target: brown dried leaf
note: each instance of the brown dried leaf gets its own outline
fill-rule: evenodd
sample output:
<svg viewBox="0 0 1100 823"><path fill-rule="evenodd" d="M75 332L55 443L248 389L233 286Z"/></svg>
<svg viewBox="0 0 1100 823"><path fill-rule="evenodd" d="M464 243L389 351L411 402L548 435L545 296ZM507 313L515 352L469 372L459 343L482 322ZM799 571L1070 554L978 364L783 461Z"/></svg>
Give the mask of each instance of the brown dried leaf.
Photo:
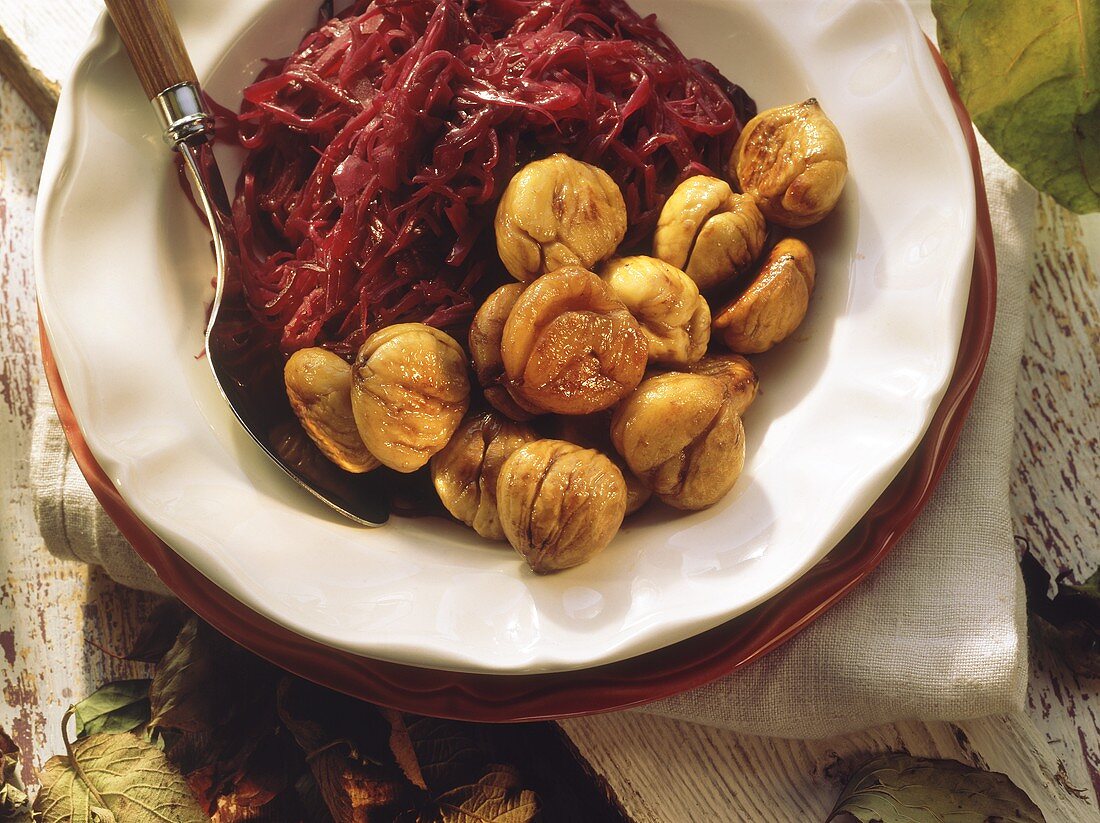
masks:
<svg viewBox="0 0 1100 823"><path fill-rule="evenodd" d="M494 764L474 783L456 787L437 798L435 812L427 816L421 815L421 821L435 823L530 823L540 818L539 800L533 791L522 789L518 773L512 767Z"/></svg>
<svg viewBox="0 0 1100 823"><path fill-rule="evenodd" d="M390 724L391 729L389 741L390 748L398 765L408 780L419 789L426 790L427 788L405 720L405 715L395 710L384 708L379 709Z"/></svg>
<svg viewBox="0 0 1100 823"><path fill-rule="evenodd" d="M267 664L234 644L193 615L185 624L158 667L149 691L152 716L149 726L175 729L188 732L206 732L222 728L232 720L238 721L242 714L248 716L256 710L257 696L269 694L275 677L273 669Z"/></svg>
<svg viewBox="0 0 1100 823"><path fill-rule="evenodd" d="M1038 619L1033 625L1033 642L1053 648L1061 659L1081 677L1100 678L1100 570L1094 573L1082 584L1073 584L1059 581L1053 599L1048 594L1051 578L1038 560L1029 552L1022 557L1021 568L1025 582L1029 614Z"/></svg>
<svg viewBox="0 0 1100 823"><path fill-rule="evenodd" d="M194 793L207 813L212 815L227 803L233 808L262 807L291 789L299 775L306 771L305 757L289 733L279 725L273 709L266 721L244 724L235 722L215 733L184 733L167 748L169 759L181 769ZM223 811L223 820L230 820L229 811Z"/></svg>
<svg viewBox="0 0 1100 823"><path fill-rule="evenodd" d="M311 771L307 769L299 777L294 787L302 809L304 819L313 823L335 823Z"/></svg>
<svg viewBox="0 0 1100 823"><path fill-rule="evenodd" d="M30 809L27 795L17 774L19 764L20 748L4 730L0 728L0 821L11 821L11 823L30 823Z"/></svg>
<svg viewBox="0 0 1100 823"><path fill-rule="evenodd" d="M304 751L317 785L334 820L338 823L368 823L392 820L401 809L414 805L417 791L405 778L389 747L390 723L371 705L287 676L278 684L277 699L279 717Z"/></svg>
<svg viewBox="0 0 1100 823"><path fill-rule="evenodd" d="M437 794L473 781L482 773L489 762L490 757L478 735L476 725L440 719L407 714L404 718L404 724L412 745L422 778L428 790Z"/></svg>
<svg viewBox="0 0 1100 823"><path fill-rule="evenodd" d="M956 823L987 823L994 820L1003 823L1046 823L1040 811L1027 795L1002 774L983 771L955 761L916 758L904 753L887 753L868 760L848 781L826 823L846 812L863 823L943 823L946 819Z"/></svg>
<svg viewBox="0 0 1100 823"><path fill-rule="evenodd" d="M150 663L158 663L172 646L189 617L193 616L189 609L176 599L166 599L155 607L144 622L131 648L122 658L129 660Z"/></svg>

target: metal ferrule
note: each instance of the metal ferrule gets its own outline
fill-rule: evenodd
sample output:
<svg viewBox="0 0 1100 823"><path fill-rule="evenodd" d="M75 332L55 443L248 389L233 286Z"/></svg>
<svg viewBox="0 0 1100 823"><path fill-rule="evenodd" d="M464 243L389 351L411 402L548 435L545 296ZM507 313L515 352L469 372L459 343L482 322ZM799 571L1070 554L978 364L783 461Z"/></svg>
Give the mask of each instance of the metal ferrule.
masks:
<svg viewBox="0 0 1100 823"><path fill-rule="evenodd" d="M212 137L214 122L213 117L204 107L198 86L191 83L181 83L164 90L152 99L153 106L164 130L164 141L177 150L182 143L193 144L197 142L204 142Z"/></svg>

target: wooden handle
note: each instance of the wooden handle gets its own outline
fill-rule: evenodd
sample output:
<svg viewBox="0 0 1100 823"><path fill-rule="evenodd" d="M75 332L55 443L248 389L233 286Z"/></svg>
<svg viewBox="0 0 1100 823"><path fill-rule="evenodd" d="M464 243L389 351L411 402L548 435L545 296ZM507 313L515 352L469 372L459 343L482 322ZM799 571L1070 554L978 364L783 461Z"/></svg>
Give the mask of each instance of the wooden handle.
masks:
<svg viewBox="0 0 1100 823"><path fill-rule="evenodd" d="M166 0L105 0L105 5L119 32L146 95L151 99L170 86L186 82L197 83L196 74L185 48L176 21L167 6Z"/></svg>

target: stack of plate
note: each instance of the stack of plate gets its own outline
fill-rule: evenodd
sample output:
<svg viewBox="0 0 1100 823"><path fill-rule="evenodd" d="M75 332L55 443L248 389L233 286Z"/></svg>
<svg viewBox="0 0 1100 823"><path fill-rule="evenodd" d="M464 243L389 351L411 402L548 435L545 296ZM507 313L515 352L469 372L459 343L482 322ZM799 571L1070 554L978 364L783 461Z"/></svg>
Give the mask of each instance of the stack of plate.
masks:
<svg viewBox="0 0 1100 823"><path fill-rule="evenodd" d="M950 455L982 369L992 330L995 276L988 212L969 120L903 0L784 3L737 0L644 0L638 11L655 13L686 54L707 58L767 108L815 96L846 137L851 179L835 215L804 235L817 255L819 280L809 317L795 338L757 360L762 395L746 416L749 460L736 489L714 509L684 516L655 509L630 520L606 552L585 566L545 578L532 575L516 555L442 519L395 519L383 529L365 530L340 519L283 476L237 427L199 356L212 267L208 235L188 206L154 121L112 27L102 20L66 86L45 161L37 224L37 274L48 378L75 453L94 491L127 538L185 603L238 643L308 679L390 706L425 714L497 721L563 716L631 706L702 684L766 653L807 625L870 573L920 511ZM297 0L183 0L173 5L204 86L220 103L234 104L264 58L289 52L314 21L315 10ZM224 154L223 169L234 177L241 158Z"/></svg>

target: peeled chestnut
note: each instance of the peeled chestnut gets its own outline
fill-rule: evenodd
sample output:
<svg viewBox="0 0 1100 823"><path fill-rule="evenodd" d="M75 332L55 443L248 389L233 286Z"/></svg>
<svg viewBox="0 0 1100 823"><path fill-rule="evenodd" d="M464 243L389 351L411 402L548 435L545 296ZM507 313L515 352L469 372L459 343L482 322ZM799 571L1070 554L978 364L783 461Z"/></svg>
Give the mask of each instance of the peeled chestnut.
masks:
<svg viewBox="0 0 1100 823"><path fill-rule="evenodd" d="M341 468L352 473L364 473L378 467L380 463L369 451L360 437L353 414L351 398L352 380L352 367L339 356L322 348L307 348L294 353L284 366L284 378L288 399L304 430L327 458Z"/></svg>
<svg viewBox="0 0 1100 823"><path fill-rule="evenodd" d="M513 393L504 371L504 364L501 350L505 324L512 309L525 287L519 283L511 283L499 288L488 296L473 318L468 339L470 353L475 373L482 388L485 399L495 408L513 420L522 421L530 419L537 412L523 406Z"/></svg>
<svg viewBox="0 0 1100 823"><path fill-rule="evenodd" d="M780 225L795 228L807 227L825 218L836 206L845 184L848 170L845 144L836 126L824 113L816 99L810 99L803 103L771 109L760 113L746 124L731 155L730 175L738 181L742 191L753 198L766 218Z"/></svg>
<svg viewBox="0 0 1100 823"><path fill-rule="evenodd" d="M684 272L659 259L641 256L611 259L601 270L601 275L613 293L627 308L638 322L647 341L650 362L668 365L685 365L699 359L705 353L710 337L711 315L708 303L700 294L697 286Z"/></svg>
<svg viewBox="0 0 1100 823"><path fill-rule="evenodd" d="M627 210L621 191L609 175L601 169L562 154L556 155L530 163L518 172L505 189L496 214L495 229L498 252L506 268L518 281L527 282L566 265L577 265L588 269L612 255L625 236L627 228Z"/></svg>
<svg viewBox="0 0 1100 823"><path fill-rule="evenodd" d="M599 277L584 269L572 265L537 279L518 297L505 324L501 349L505 371L511 391L524 407L544 412L564 414L586 414L611 407L636 386L644 374L648 355L648 344L636 320Z"/></svg>
<svg viewBox="0 0 1100 823"><path fill-rule="evenodd" d="M359 351L353 367L352 407L359 434L371 453L385 465L399 472L411 472L420 468L447 444L466 412L470 392L464 352L458 343L442 331L420 323L407 323L387 327L368 338Z"/></svg>
<svg viewBox="0 0 1100 823"><path fill-rule="evenodd" d="M748 360L738 354L714 354L705 356L698 361L688 366L686 370L692 373L717 377L725 382L730 393L730 401L736 414L742 415L756 398L759 382L756 372Z"/></svg>
<svg viewBox="0 0 1100 823"><path fill-rule="evenodd" d="M648 378L616 409L611 430L613 442L632 470L665 503L680 509L697 510L714 505L733 487L743 468L745 457L744 429L740 418L734 411L726 385L721 379L699 374L668 372Z"/></svg>
<svg viewBox="0 0 1100 823"><path fill-rule="evenodd" d="M495 412L487 412L467 419L458 429L445 447L431 458L431 474L434 486L443 504L454 517L468 525L483 537L493 540L504 539L504 533L499 521L496 498L497 482L501 467L506 459L519 448L538 439L528 426L511 420Z"/></svg>
<svg viewBox="0 0 1100 823"><path fill-rule="evenodd" d="M540 440L517 449L504 463L497 481L497 504L501 526L509 542L536 573L547 573L572 567L587 561L604 549L618 531L625 514L627 493L622 473L607 457L594 450L557 440Z"/></svg>
<svg viewBox="0 0 1100 823"><path fill-rule="evenodd" d="M777 244L746 291L719 311L714 317L713 326L731 351L746 354L765 352L789 337L805 319L816 278L816 269L813 256L808 246L800 240L788 238Z"/></svg>
<svg viewBox="0 0 1100 823"><path fill-rule="evenodd" d="M680 184L663 207L654 236L654 255L681 269L704 291L729 283L749 268L759 255L765 243L767 231L764 218L752 197L735 193L726 181L707 176L695 176Z"/></svg>

